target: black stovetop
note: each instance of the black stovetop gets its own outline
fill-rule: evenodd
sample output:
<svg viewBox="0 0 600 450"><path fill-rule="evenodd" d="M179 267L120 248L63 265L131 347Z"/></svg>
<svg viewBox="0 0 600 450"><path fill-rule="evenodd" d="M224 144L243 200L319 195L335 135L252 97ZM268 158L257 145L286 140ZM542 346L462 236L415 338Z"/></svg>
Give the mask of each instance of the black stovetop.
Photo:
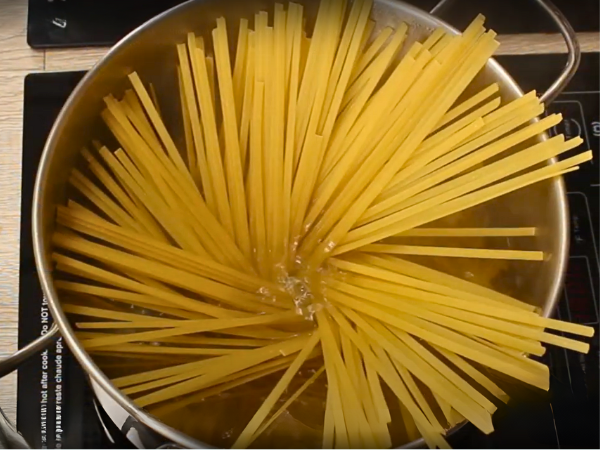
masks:
<svg viewBox="0 0 600 450"><path fill-rule="evenodd" d="M497 412L494 419L496 432L487 437L468 425L449 440L455 448L598 448L599 399L598 394L598 304L596 288L599 280L598 245L598 178L600 124L599 119L599 54L585 54L579 71L569 87L549 109L563 113L565 120L563 128L555 131L567 134L580 133L594 153L596 161L567 176L571 214L571 255L564 295L557 313L561 318L597 326L589 355L579 355L550 347L545 358L551 369L551 388L548 393L528 392ZM124 448L131 445L122 439L114 442L107 438L95 410L90 389L83 373L66 347L60 342L43 355L31 360L19 370L17 416L19 430L35 448ZM31 202L36 169L46 137L63 103L82 76L83 72L31 74L25 78L23 145L19 333L19 346L26 344L46 330L51 322L39 285L34 263L31 240ZM499 59L524 89L537 88L539 93L550 84L564 63L564 55L504 56Z"/></svg>
<svg viewBox="0 0 600 450"><path fill-rule="evenodd" d="M29 45L36 48L90 46L111 45L132 30L150 18L174 6L184 2L183 0L29 0L28 26L27 35ZM446 6L440 13L441 18L462 30L477 13L483 13L488 19L488 26L503 34L530 33L549 33L557 32L556 25L544 14L534 0L446 0ZM552 0L569 19L576 31L599 31L599 4L597 0ZM405 0L428 12L440 0Z"/></svg>

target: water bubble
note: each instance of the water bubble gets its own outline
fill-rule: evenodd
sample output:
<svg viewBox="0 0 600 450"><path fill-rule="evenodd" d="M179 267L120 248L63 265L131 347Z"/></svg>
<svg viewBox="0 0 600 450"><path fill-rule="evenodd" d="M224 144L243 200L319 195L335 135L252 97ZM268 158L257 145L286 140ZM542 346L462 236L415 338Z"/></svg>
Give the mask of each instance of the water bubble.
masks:
<svg viewBox="0 0 600 450"><path fill-rule="evenodd" d="M301 278L293 276L288 276L280 282L284 289L291 297L294 303L296 313L303 316L307 319L312 320L312 314L307 310L313 302L314 298L309 285L308 280L304 280Z"/></svg>
<svg viewBox="0 0 600 450"><path fill-rule="evenodd" d="M222 433L222 439L225 440L230 438L233 436L233 432L234 432L233 428L231 428Z"/></svg>
<svg viewBox="0 0 600 450"><path fill-rule="evenodd" d="M324 250L327 254L328 253L332 252L335 247L336 247L336 243L334 241L330 241L325 245Z"/></svg>
<svg viewBox="0 0 600 450"><path fill-rule="evenodd" d="M272 295L268 288L266 287L261 287L258 289L258 293L263 296L268 297Z"/></svg>
<svg viewBox="0 0 600 450"><path fill-rule="evenodd" d="M292 241L290 246L292 251L294 252L298 249L299 243L299 236L296 236Z"/></svg>

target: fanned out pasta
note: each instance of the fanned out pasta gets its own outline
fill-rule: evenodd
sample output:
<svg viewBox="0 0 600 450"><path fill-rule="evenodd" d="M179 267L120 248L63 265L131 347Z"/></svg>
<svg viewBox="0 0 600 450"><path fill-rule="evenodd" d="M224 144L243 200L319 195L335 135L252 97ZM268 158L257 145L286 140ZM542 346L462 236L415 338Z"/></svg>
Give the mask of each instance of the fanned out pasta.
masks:
<svg viewBox="0 0 600 450"><path fill-rule="evenodd" d="M373 37L372 0L321 0L314 24L308 24L302 4L276 4L273 12L260 11L234 25L219 17L210 37L191 33L173 51L179 93L158 92L134 72L128 76L132 87L119 98L107 95L101 116L118 144L114 149L98 142L82 151L82 165L71 172L69 200L58 208L54 238L55 285L85 347L123 391L162 420L218 447L281 447L294 438L294 446L334 448L391 448L422 436L430 448L447 447L445 432L465 418L485 433L493 432L492 413L506 400L506 379L548 390L548 367L528 356L543 356L546 343L585 354L590 346L575 337L592 337L594 328L544 317L532 298L521 299L492 288L489 280L507 267L534 267L547 257L536 245L539 231L528 223L497 223L472 212L472 208L535 183L559 177L591 159L591 152L564 155L583 141L561 135L533 143L531 139L556 126L563 118L553 113L535 122L544 109L533 91L511 102L500 97L498 84L479 86L476 78L498 46L494 31L486 30L479 15L460 36L438 29L421 42L415 41L407 24L383 28ZM177 141L163 120L160 98L179 100L182 139ZM443 266L448 261L476 274L470 281ZM197 410L214 418L214 430L198 426ZM220 414L219 401L232 407ZM238 30L232 42L227 28Z"/></svg>

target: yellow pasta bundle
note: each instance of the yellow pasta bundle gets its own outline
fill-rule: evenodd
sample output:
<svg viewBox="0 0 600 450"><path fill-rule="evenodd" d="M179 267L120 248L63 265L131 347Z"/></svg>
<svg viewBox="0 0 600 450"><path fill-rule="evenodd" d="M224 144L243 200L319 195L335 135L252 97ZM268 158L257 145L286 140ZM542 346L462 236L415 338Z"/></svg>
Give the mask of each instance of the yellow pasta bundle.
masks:
<svg viewBox="0 0 600 450"><path fill-rule="evenodd" d="M160 98L174 93L155 91L132 72L131 87L120 99L108 95L102 118L120 146L114 150L96 141L81 153L87 170L74 170L70 180L75 192L58 210L55 236L56 286L87 350L135 403L181 429L193 405L237 391L255 406L234 425L228 414L218 416L217 439L199 430L196 438L238 448L254 445L287 446L291 443L270 441L274 429L289 427L294 406L307 401L317 422L309 427L323 448L390 448L421 436L431 448L446 447L445 432L465 418L486 434L492 432L492 414L507 397L498 380L507 378L548 390L548 368L529 356L543 356L546 343L585 353L590 346L563 334L592 337L592 328L542 317L536 308L515 298L410 259L414 255L434 261L460 257L475 265L475 259L542 261L541 251L477 246L497 237L525 243L537 234L535 228L483 227L424 226L471 208L524 187L572 171L592 157L587 151L546 166L545 162L582 144L560 135L534 145L527 141L561 122L556 113L534 122L544 109L533 92L503 105L495 83L468 98L463 94L499 45L478 16L459 37L437 30L423 42L411 42L407 24L373 33L372 0L322 0L309 38L301 4L276 5L273 13L258 12L252 22L240 21L235 55L230 55L226 20L218 19L211 36L190 35L174 52L177 69L184 146L180 148L161 117ZM435 245L414 245L414 239L430 239Z"/></svg>

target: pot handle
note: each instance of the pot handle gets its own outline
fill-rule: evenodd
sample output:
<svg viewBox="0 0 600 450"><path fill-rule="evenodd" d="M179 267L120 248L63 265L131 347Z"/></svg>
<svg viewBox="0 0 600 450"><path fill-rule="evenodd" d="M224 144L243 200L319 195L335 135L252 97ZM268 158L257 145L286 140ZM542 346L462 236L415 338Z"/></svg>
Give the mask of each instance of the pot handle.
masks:
<svg viewBox="0 0 600 450"><path fill-rule="evenodd" d="M58 337L59 329L57 325L53 324L46 334L39 337L7 358L0 360L0 379L14 371L23 363L31 357L49 347L54 341ZM0 449L27 449L31 447L8 419L0 407Z"/></svg>
<svg viewBox="0 0 600 450"><path fill-rule="evenodd" d="M0 408L0 449L28 449L32 448L26 441L16 428L5 415L3 411Z"/></svg>
<svg viewBox="0 0 600 450"><path fill-rule="evenodd" d="M575 32L571 25L560 9L555 6L551 0L535 0L551 18L555 23L563 37L567 47L567 61L562 71L555 81L542 95L539 100L547 106L553 102L556 98L566 87L573 77L579 66L581 58L581 52L579 43ZM440 16L453 0L440 0L434 8L429 12L433 15Z"/></svg>
<svg viewBox="0 0 600 450"><path fill-rule="evenodd" d="M49 347L54 341L58 337L59 329L57 325L53 324L46 334L39 337L7 358L0 360L0 379L17 369L20 365L33 356Z"/></svg>

